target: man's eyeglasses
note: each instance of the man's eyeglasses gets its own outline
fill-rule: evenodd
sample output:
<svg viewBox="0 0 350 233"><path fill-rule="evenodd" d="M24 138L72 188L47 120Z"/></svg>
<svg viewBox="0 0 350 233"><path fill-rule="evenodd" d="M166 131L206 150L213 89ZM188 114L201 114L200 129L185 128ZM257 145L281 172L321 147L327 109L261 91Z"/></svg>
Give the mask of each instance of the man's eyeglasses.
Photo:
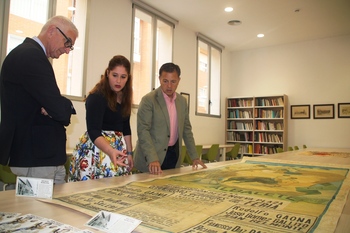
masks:
<svg viewBox="0 0 350 233"><path fill-rule="evenodd" d="M61 34L65 37L66 41L64 44L64 45L66 48L70 48L71 52L74 48L73 45L72 40L65 35L60 29L61 28L56 27Z"/></svg>

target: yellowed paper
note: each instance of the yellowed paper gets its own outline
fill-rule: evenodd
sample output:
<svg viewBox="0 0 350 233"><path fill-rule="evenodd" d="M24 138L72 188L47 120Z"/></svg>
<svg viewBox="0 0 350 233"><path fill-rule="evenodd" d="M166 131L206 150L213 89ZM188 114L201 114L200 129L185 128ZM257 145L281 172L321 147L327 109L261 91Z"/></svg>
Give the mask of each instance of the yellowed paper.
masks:
<svg viewBox="0 0 350 233"><path fill-rule="evenodd" d="M137 228L136 232L184 232L188 233L211 232L223 233L228 232L306 232L334 232L338 220L343 208L349 189L348 166L327 166L314 163L309 165L296 162L248 158L239 163L222 166L218 168L198 171L193 173L131 183L126 185L90 191L67 196L55 197L53 202L79 210L92 216L101 210L118 213L142 220L142 224Z"/></svg>

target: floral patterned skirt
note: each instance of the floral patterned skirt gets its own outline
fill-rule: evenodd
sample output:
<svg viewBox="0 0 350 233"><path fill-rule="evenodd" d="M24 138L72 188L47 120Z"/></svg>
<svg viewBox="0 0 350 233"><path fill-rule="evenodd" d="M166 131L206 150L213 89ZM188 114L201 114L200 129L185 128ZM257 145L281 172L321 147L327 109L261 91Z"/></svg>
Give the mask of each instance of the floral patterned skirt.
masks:
<svg viewBox="0 0 350 233"><path fill-rule="evenodd" d="M90 179L98 179L106 177L121 176L127 175L131 174L129 167L114 166L110 159L110 157L94 145L86 131L80 138L78 143L73 151L73 156L71 157L68 178L68 182L89 180ZM122 151L126 151L126 146L123 134L121 132L113 131L103 131L102 134L112 147L118 150ZM128 164L127 158L123 163Z"/></svg>

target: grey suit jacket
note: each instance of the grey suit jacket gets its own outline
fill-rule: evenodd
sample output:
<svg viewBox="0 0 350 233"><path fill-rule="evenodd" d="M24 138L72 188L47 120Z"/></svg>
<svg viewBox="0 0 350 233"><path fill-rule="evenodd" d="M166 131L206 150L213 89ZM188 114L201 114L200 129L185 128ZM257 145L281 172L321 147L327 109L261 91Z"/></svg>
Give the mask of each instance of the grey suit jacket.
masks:
<svg viewBox="0 0 350 233"><path fill-rule="evenodd" d="M137 115L137 129L138 139L134 155L134 164L137 169L143 172L149 172L148 166L150 162L158 161L162 164L165 157L170 137L170 121L166 103L163 96L161 88L157 88L157 89L149 93L143 97L140 103ZM181 146L182 148L182 140L184 141L188 152L191 158L194 159L198 158L195 146L195 141L193 136L191 123L190 123L186 99L176 92L176 106L178 122L178 136L179 134L177 153L179 155ZM181 167L181 157L180 155L175 167Z"/></svg>

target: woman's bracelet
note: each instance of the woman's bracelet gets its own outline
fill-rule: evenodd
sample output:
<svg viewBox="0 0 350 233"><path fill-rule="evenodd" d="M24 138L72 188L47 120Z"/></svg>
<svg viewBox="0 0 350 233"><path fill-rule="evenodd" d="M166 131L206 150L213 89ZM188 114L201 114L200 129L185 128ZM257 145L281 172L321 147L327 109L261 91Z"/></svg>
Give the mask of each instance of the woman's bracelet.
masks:
<svg viewBox="0 0 350 233"><path fill-rule="evenodd" d="M133 152L132 151L128 151L127 154L128 155L129 155L133 156Z"/></svg>

